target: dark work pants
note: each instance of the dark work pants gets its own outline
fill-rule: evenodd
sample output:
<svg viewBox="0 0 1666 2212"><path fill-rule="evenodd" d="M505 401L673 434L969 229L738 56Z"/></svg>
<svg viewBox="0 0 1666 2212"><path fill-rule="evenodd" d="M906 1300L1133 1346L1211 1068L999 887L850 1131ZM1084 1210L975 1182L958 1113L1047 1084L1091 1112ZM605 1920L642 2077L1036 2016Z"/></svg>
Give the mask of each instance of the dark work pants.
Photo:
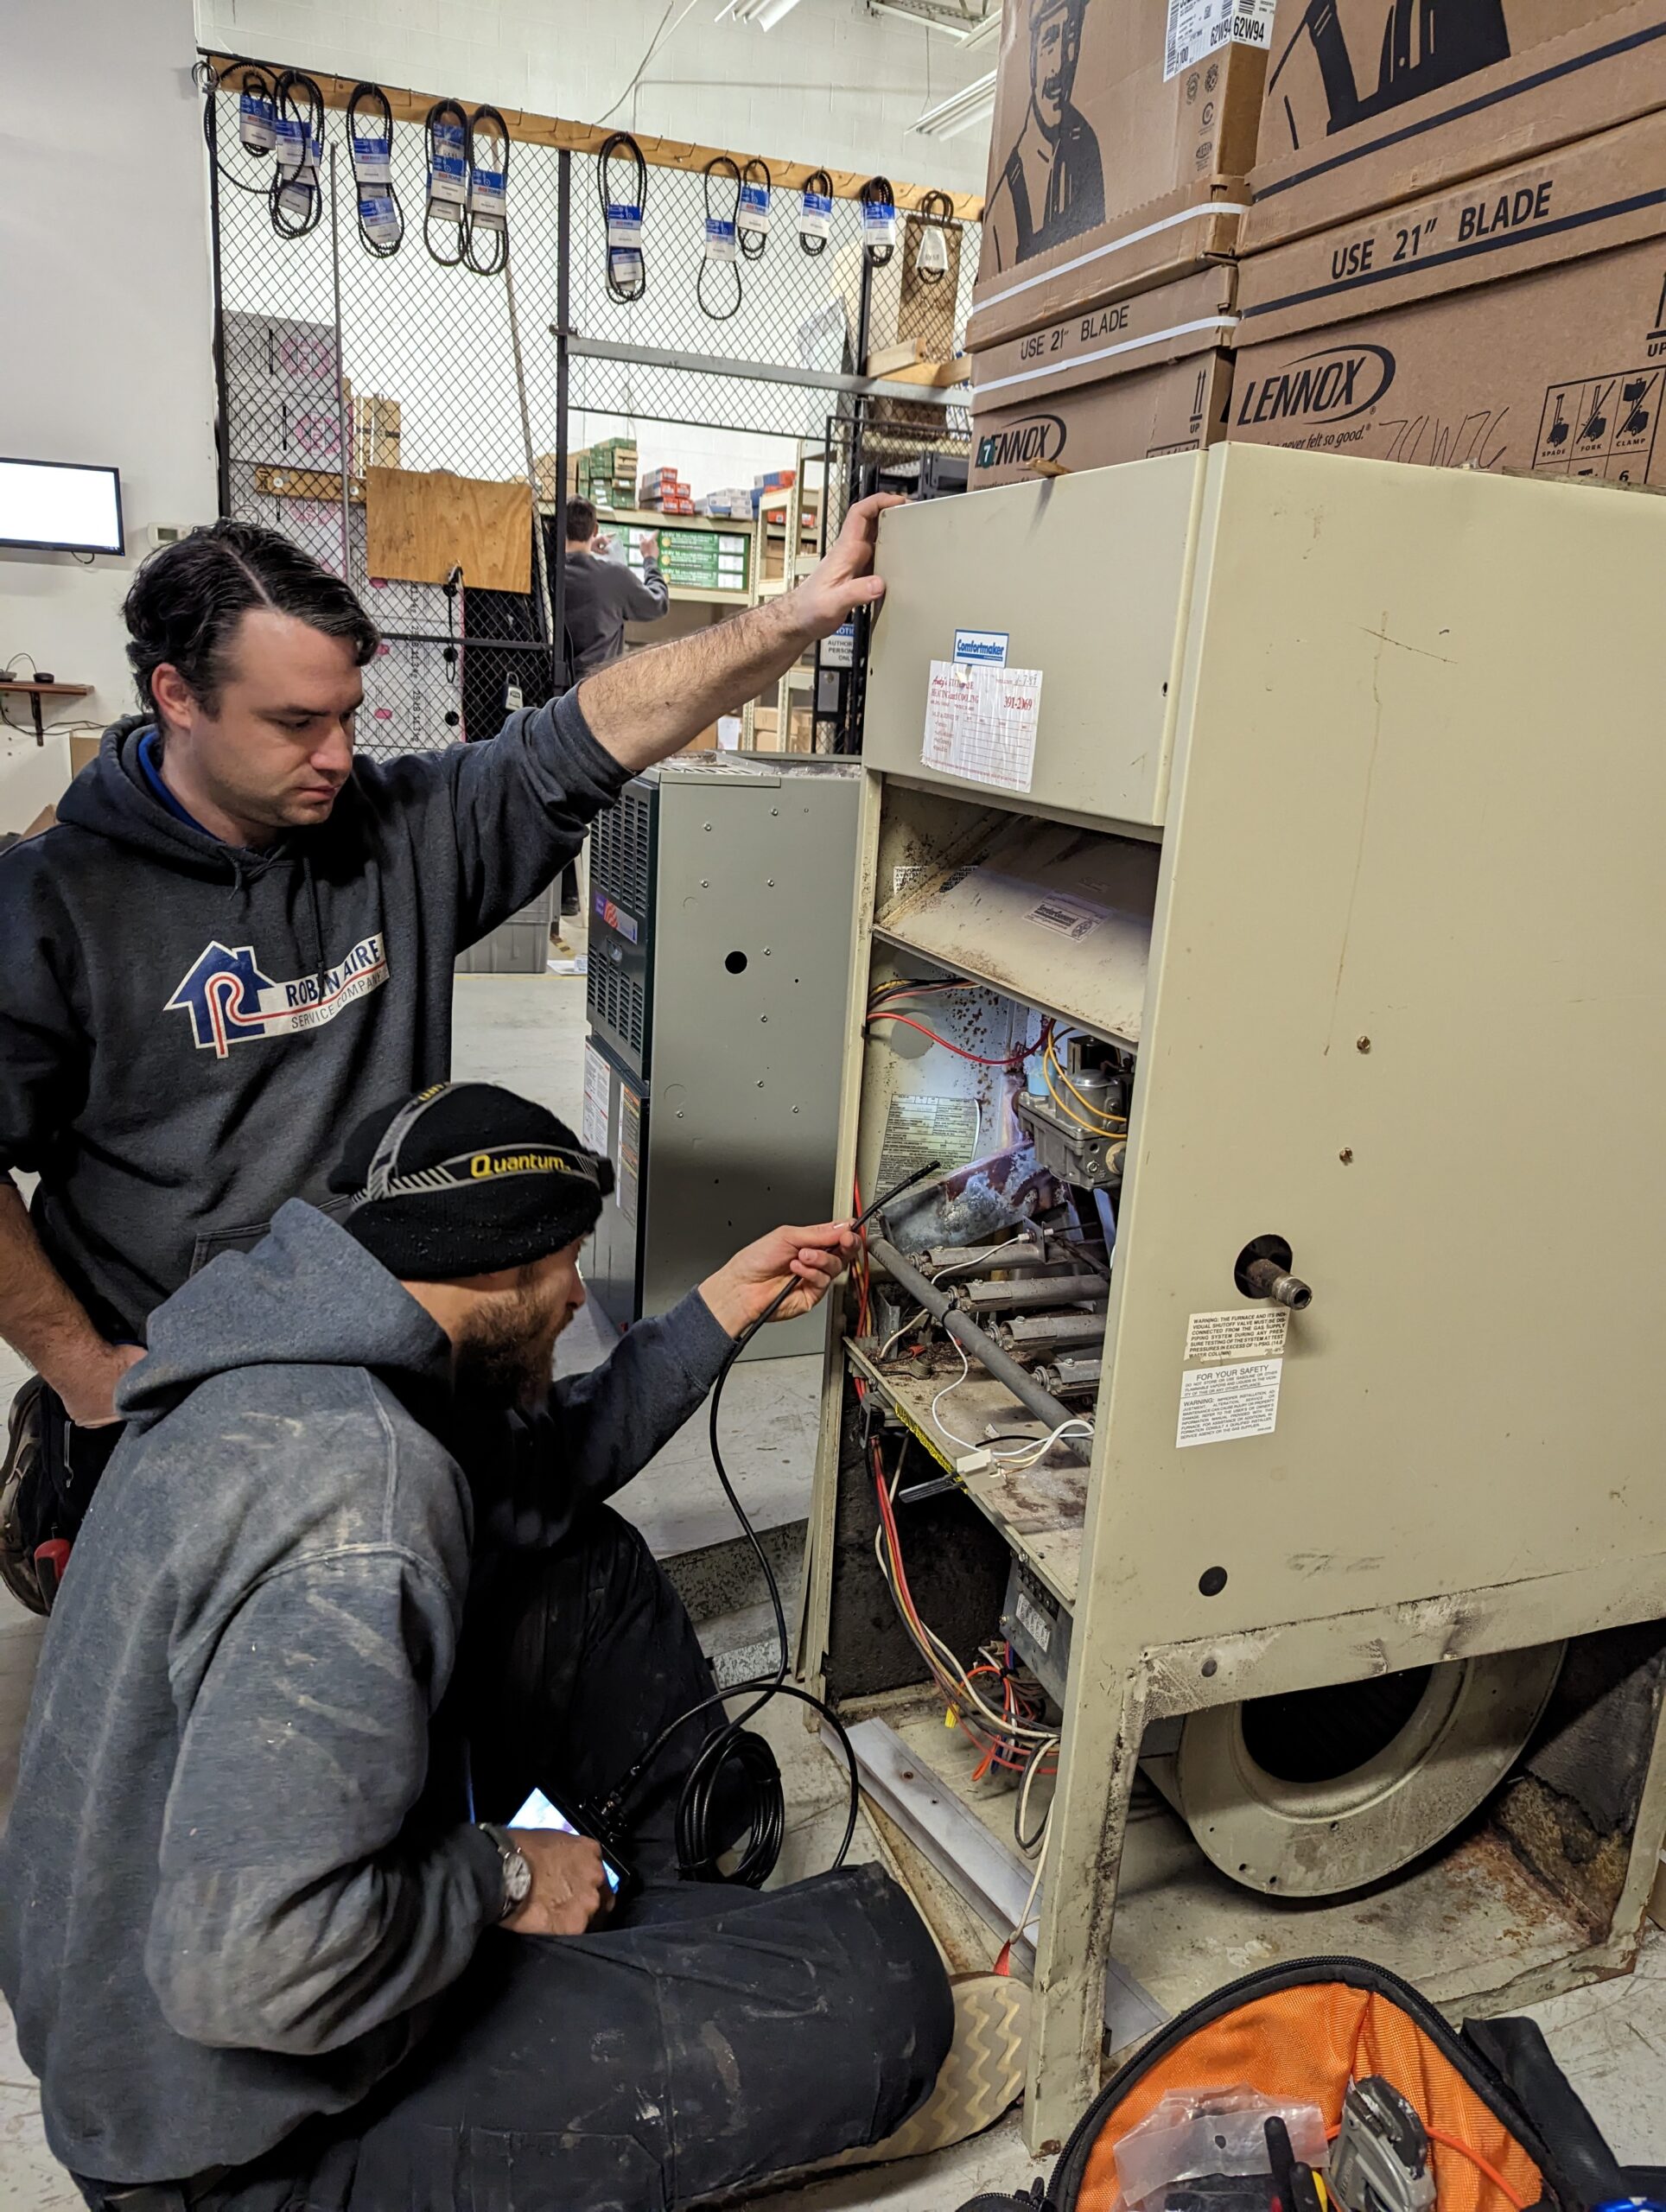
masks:
<svg viewBox="0 0 1666 2212"><path fill-rule="evenodd" d="M878 1867L858 1867L765 1894L677 1880L671 1837L677 1787L701 1738L696 1724L666 1752L667 1776L631 1821L627 1853L645 1885L616 1921L582 1937L535 1938L491 1930L418 2050L359 2107L308 2127L197 2201L219 2212L656 2212L885 2136L925 2097L948 2047L953 2015L944 1973L931 1936L901 1890ZM563 1548L508 1571L486 1594L490 1627L474 1636L467 1682L478 1814L503 1820L538 1783L567 1802L598 1802L664 1721L711 1692L711 1674L680 1602L635 1530L604 1508Z"/></svg>

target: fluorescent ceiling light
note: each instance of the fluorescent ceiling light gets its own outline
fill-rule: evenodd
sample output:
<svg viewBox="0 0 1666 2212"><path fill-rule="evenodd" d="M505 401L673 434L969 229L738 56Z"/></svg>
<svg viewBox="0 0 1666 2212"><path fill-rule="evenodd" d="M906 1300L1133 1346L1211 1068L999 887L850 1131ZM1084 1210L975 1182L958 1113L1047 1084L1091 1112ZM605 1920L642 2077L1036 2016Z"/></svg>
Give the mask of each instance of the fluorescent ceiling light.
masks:
<svg viewBox="0 0 1666 2212"><path fill-rule="evenodd" d="M779 24L797 3L798 0L729 0L729 3L721 10L716 20L730 19L737 22L754 25L766 32Z"/></svg>
<svg viewBox="0 0 1666 2212"><path fill-rule="evenodd" d="M999 31L1002 9L996 3L977 22L958 13L940 12L925 0L918 4L896 4L896 0L868 0L868 12L884 15L944 34L966 48L981 42Z"/></svg>
<svg viewBox="0 0 1666 2212"><path fill-rule="evenodd" d="M947 139L992 120L995 103L995 71L992 70L931 109L909 128L916 134Z"/></svg>

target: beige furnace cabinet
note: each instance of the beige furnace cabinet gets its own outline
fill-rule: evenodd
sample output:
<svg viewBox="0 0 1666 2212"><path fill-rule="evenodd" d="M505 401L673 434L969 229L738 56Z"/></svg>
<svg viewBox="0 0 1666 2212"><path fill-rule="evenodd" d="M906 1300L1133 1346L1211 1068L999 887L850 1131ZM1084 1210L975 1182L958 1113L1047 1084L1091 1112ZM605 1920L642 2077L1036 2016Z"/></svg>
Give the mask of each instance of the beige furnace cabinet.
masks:
<svg viewBox="0 0 1666 2212"><path fill-rule="evenodd" d="M1439 2002L1486 2011L1630 1963L1666 1824L1660 1719L1666 1602L1666 501L1647 495L1230 446L888 512L868 705L859 937L843 1105L841 1177L868 1196L933 1146L957 1175L955 1206L891 1216L883 1237L1084 1422L1030 1468L976 1465L991 1439L1046 1435L1032 1410L921 1318L906 1283L872 1267L868 1313L834 1320L807 1581L805 1665L851 1716L881 1711L989 1827L1010 1827L929 1699L874 1560L876 1440L919 1610L963 1657L1005 1636L1034 1662L1062 1733L1036 1942L1037 2022L1027 2126L1037 2146L1064 2135L1098 2077L1108 1969L1158 2017L1250 1967L1313 1953L1364 1954L1412 1974ZM1065 1090L999 1066L1050 1026ZM1034 1227L1050 1186L1056 1242Z"/></svg>

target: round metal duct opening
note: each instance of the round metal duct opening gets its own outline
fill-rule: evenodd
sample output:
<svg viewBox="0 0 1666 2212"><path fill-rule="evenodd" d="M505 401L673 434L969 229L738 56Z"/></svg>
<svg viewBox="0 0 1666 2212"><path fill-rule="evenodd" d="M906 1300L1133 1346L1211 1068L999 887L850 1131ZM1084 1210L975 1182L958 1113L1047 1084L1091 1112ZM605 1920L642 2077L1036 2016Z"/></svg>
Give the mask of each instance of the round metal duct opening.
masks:
<svg viewBox="0 0 1666 2212"><path fill-rule="evenodd" d="M1272 1696L1192 1714L1185 1720L1174 1755L1148 1762L1153 1779L1184 1818L1205 1856L1235 1881L1272 1896L1316 1897L1359 1889L1392 1874L1428 1850L1471 1815L1504 1777L1526 1745L1554 1687L1565 1647L1559 1643L1403 1671L1361 1682Z"/></svg>

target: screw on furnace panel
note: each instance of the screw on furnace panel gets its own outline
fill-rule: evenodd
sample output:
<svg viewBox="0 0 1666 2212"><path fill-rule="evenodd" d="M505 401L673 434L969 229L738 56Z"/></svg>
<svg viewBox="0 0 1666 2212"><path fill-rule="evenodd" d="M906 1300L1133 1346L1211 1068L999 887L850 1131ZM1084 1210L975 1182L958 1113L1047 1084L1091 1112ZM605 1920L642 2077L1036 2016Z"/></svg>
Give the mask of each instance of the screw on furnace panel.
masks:
<svg viewBox="0 0 1666 2212"><path fill-rule="evenodd" d="M1339 1154L1339 1161L1344 1165L1351 1164L1354 1157L1352 1147L1344 1147Z"/></svg>
<svg viewBox="0 0 1666 2212"><path fill-rule="evenodd" d="M1368 1054L1371 1049L1371 1039L1367 1035L1361 1035L1357 1040L1357 1051L1363 1054Z"/></svg>

